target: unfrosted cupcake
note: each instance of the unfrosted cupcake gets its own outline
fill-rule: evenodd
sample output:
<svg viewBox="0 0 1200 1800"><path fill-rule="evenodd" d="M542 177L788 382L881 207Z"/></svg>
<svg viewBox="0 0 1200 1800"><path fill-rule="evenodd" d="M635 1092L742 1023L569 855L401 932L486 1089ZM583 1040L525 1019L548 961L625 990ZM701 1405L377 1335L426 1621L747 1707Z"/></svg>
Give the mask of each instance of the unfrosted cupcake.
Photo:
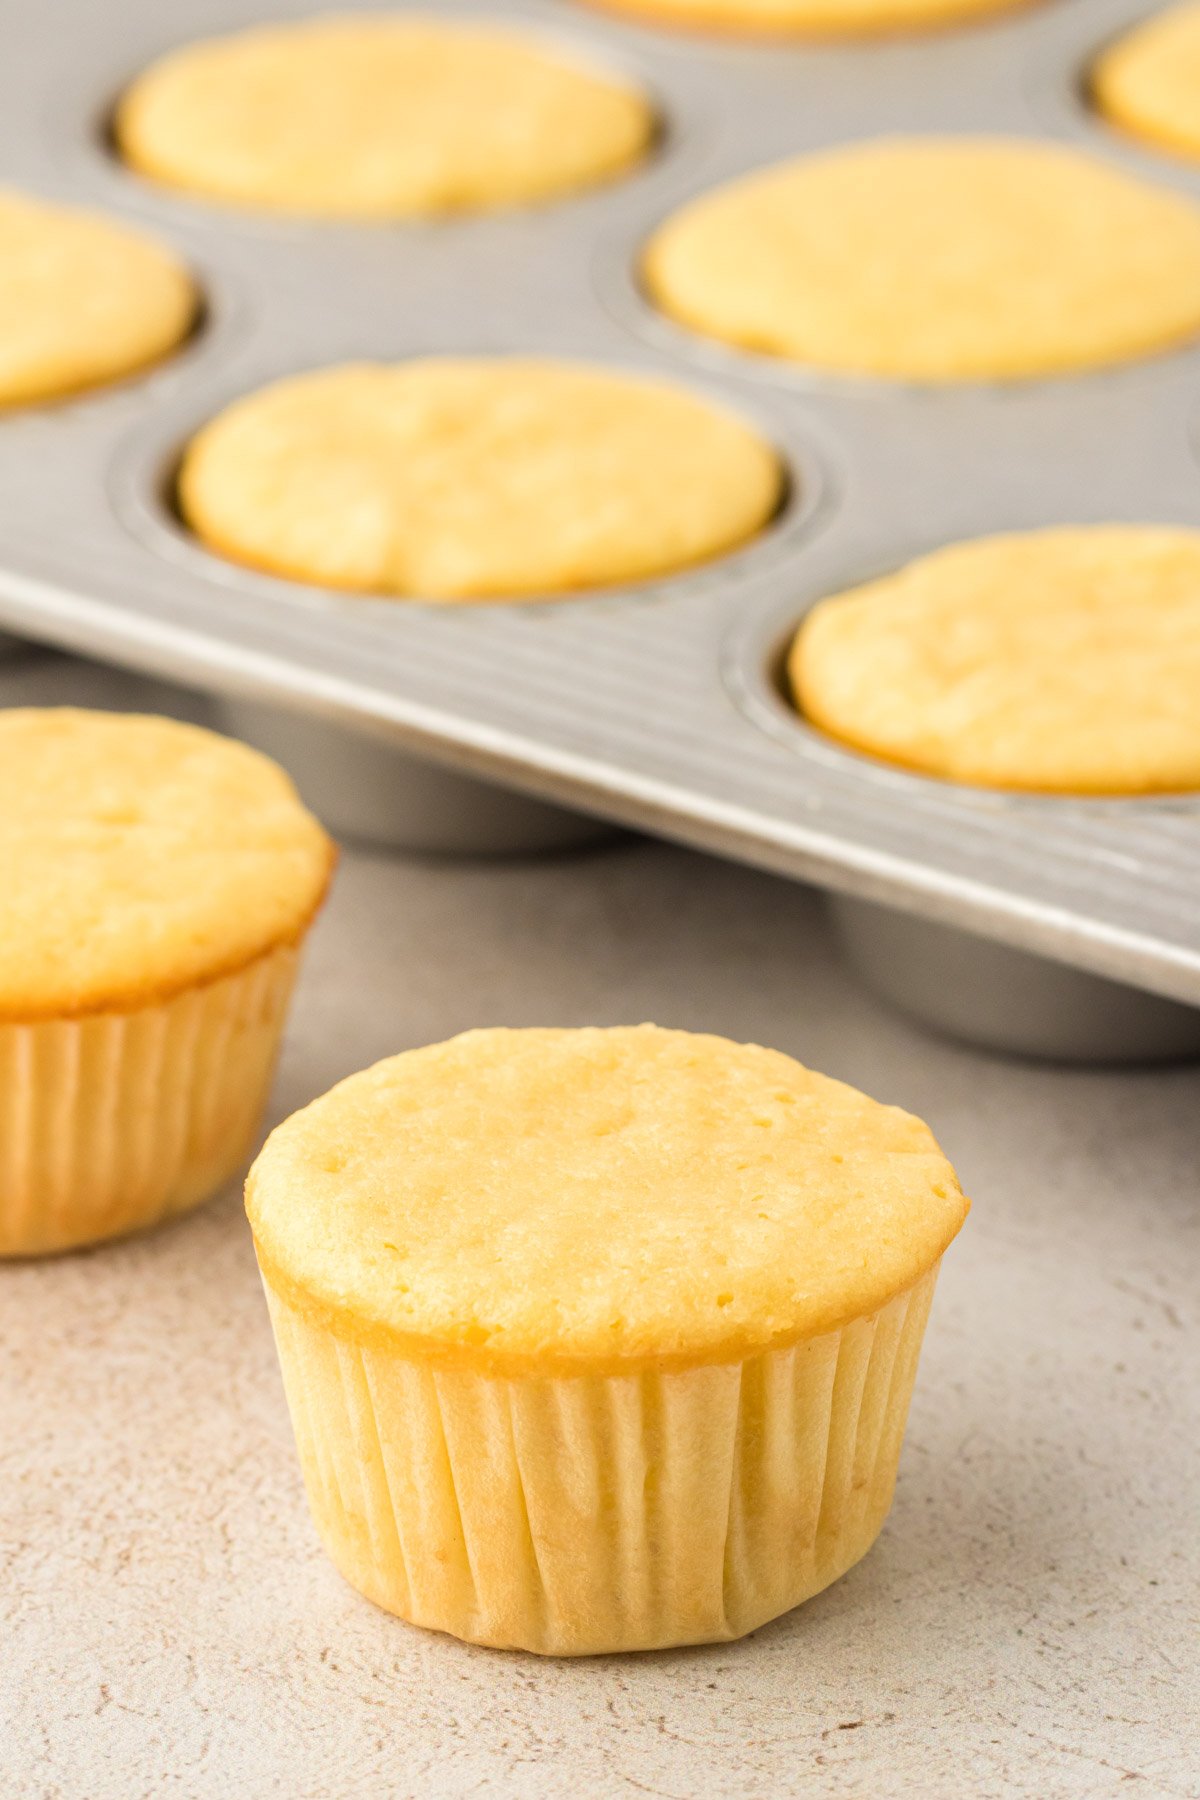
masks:
<svg viewBox="0 0 1200 1800"><path fill-rule="evenodd" d="M1194 162L1200 160L1200 4L1195 0L1186 2L1141 20L1107 47L1092 68L1091 96L1100 113L1115 125L1151 145Z"/></svg>
<svg viewBox="0 0 1200 1800"><path fill-rule="evenodd" d="M355 591L440 601L533 600L669 575L736 549L763 529L780 502L784 479L777 454L742 418L681 386L608 368L544 358L482 356L336 366L286 378L239 399L211 420L188 444L177 483L180 511L201 540L217 554L280 576Z"/></svg>
<svg viewBox="0 0 1200 1800"><path fill-rule="evenodd" d="M173 251L121 221L4 187L0 192L0 408L52 401L124 378L162 360L185 339L198 311L198 294L190 275Z"/></svg>
<svg viewBox="0 0 1200 1800"><path fill-rule="evenodd" d="M1167 351L1200 336L1200 211L1192 199L1133 177L1109 162L1057 143L984 136L894 136L844 144L757 171L694 198L657 228L644 253L643 272L651 297L672 319L709 338L832 373L925 383L1006 382L1077 373Z"/></svg>
<svg viewBox="0 0 1200 1800"><path fill-rule="evenodd" d="M657 25L760 37L839 39L917 33L980 20L1028 4L1030 0L591 0L592 4Z"/></svg>
<svg viewBox="0 0 1200 1800"><path fill-rule="evenodd" d="M924 1124L767 1049L645 1026L607 1030L484 1030L395 1057L345 1081L274 1131L251 1171L246 1196L310 1502L323 1540L342 1574L372 1600L414 1622L478 1642L566 1655L735 1638L812 1596L866 1553L889 1508L920 1344L940 1259L968 1211L955 1175Z"/></svg>
<svg viewBox="0 0 1200 1800"><path fill-rule="evenodd" d="M1200 531L1155 524L1107 524L1058 528L988 537L949 545L872 582L821 601L802 621L788 657L788 677L797 706L813 725L856 750L930 776L995 788L1081 795L1140 795L1200 790Z"/></svg>
<svg viewBox="0 0 1200 1800"><path fill-rule="evenodd" d="M473 19L351 13L260 26L176 48L138 76L117 107L114 131L120 152L135 169L166 186L218 202L309 217L381 221L490 210L542 202L578 192L628 172L648 150L656 125L648 97L607 69L593 69L522 31Z"/></svg>
<svg viewBox="0 0 1200 1800"><path fill-rule="evenodd" d="M0 962L0 1255L57 1251L145 1227L206 1197L245 1163L264 1105L302 942L331 878L334 849L281 770L254 751L195 727L160 718L62 709L14 709L0 718Z"/></svg>

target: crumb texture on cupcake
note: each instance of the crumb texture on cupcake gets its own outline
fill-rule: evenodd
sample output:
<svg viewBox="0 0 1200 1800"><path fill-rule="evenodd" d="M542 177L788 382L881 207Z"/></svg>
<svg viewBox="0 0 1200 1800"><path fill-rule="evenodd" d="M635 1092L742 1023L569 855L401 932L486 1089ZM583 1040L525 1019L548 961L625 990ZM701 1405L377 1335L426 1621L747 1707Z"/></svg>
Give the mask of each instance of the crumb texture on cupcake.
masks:
<svg viewBox="0 0 1200 1800"><path fill-rule="evenodd" d="M788 663L797 706L812 723L848 745L922 773L992 787L1103 796L1200 789L1200 532L1154 525L1094 525L992 537L952 545L880 579L820 603L801 624Z"/></svg>
<svg viewBox="0 0 1200 1800"><path fill-rule="evenodd" d="M729 344L844 374L938 383L1025 379L1102 367L1177 346L1200 333L1200 209L1186 197L1150 185L1071 147L1011 139L895 137L851 144L759 171L695 199L657 229L645 253L644 272L653 299L676 321Z"/></svg>
<svg viewBox="0 0 1200 1800"><path fill-rule="evenodd" d="M591 4L660 25L744 34L830 38L866 36L930 30L982 18L1029 4L1031 0L591 0Z"/></svg>
<svg viewBox="0 0 1200 1800"><path fill-rule="evenodd" d="M116 115L117 146L128 163L155 180L212 200L297 214L379 220L500 207L549 199L613 177L644 155L654 131L654 114L646 98L614 75L593 71L521 34L484 23L363 14L265 26L176 49L146 70L124 95Z"/></svg>
<svg viewBox="0 0 1200 1800"><path fill-rule="evenodd" d="M1092 97L1099 111L1113 123L1156 147L1200 161L1200 4L1193 0L1147 18L1121 37L1098 58L1092 72Z"/></svg>
<svg viewBox="0 0 1200 1800"><path fill-rule="evenodd" d="M759 531L779 501L783 477L774 451L736 417L673 385L596 368L545 360L432 358L391 365L349 365L285 379L234 404L201 431L187 450L179 477L180 502L188 523L211 548L236 560L289 577L353 590L444 600L533 598L669 573L730 549Z"/></svg>
<svg viewBox="0 0 1200 1800"><path fill-rule="evenodd" d="M0 1020L28 1021L142 1007L202 982L215 981L302 937L324 895L332 867L332 846L316 821L303 809L285 773L256 751L197 727L166 719L63 708L0 711L0 863L13 874L0 888Z"/></svg>
<svg viewBox="0 0 1200 1800"><path fill-rule="evenodd" d="M604 1030L483 1030L387 1060L345 1082L276 1129L251 1173L246 1203L268 1283L333 1329L456 1364L495 1372L618 1369L729 1360L817 1335L882 1306L926 1273L958 1230L967 1209L953 1172L924 1123L764 1048L644 1026Z"/></svg>
<svg viewBox="0 0 1200 1800"><path fill-rule="evenodd" d="M185 338L196 314L197 295L188 271L172 252L119 221L3 188L0 197L0 407L46 401L118 379L162 359Z"/></svg>

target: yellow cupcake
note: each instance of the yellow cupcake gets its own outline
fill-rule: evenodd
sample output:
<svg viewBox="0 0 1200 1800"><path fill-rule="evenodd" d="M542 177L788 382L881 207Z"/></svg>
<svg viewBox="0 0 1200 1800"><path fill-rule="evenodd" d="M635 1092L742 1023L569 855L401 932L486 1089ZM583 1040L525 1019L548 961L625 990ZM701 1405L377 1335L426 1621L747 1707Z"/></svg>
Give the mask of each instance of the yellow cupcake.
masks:
<svg viewBox="0 0 1200 1800"><path fill-rule="evenodd" d="M1092 95L1099 110L1112 122L1153 145L1192 159L1200 159L1200 4L1190 1L1147 19L1111 46L1097 61L1092 74Z"/></svg>
<svg viewBox="0 0 1200 1800"><path fill-rule="evenodd" d="M117 143L126 162L156 180L212 200L310 216L384 220L547 201L624 172L644 154L655 129L654 114L645 96L613 77L592 73L520 34L480 24L452 25L433 18L348 15L258 28L176 50L148 69L126 93L115 116Z"/></svg>
<svg viewBox="0 0 1200 1800"><path fill-rule="evenodd" d="M0 711L0 864L10 875L0 887L0 1256L60 1250L141 1228L204 1199L244 1164L264 1105L303 937L323 897L332 868L333 848L277 766L242 745L167 719L61 709Z"/></svg>
<svg viewBox="0 0 1200 1800"><path fill-rule="evenodd" d="M752 174L693 201L658 229L645 253L645 279L661 309L706 336L835 372L936 383L1021 379L1100 367L1173 347L1200 334L1200 209L1179 194L1155 189L1069 147L1015 140L963 138L888 138L845 146Z"/></svg>
<svg viewBox="0 0 1200 1800"><path fill-rule="evenodd" d="M187 271L171 252L122 224L92 213L48 203L5 188L0 191L0 407L48 400L120 378L161 359L186 336L196 313L196 292Z"/></svg>
<svg viewBox="0 0 1200 1800"><path fill-rule="evenodd" d="M798 706L815 725L857 749L931 775L992 787L1083 794L1139 794L1200 789L1200 532L1159 526L1103 525L994 537L953 545L872 583L822 602L803 621L789 657L789 677Z"/></svg>
<svg viewBox="0 0 1200 1800"><path fill-rule="evenodd" d="M782 479L775 454L738 419L671 385L549 360L430 358L396 365L350 365L284 380L236 403L201 431L184 458L178 487L182 513L201 538L224 556L286 576L346 589L440 600L543 598L564 590L637 580L677 570L731 548L762 527L778 503Z"/></svg>
<svg viewBox="0 0 1200 1800"><path fill-rule="evenodd" d="M871 36L923 31L976 20L1028 4L1030 0L592 0L592 4L656 24L743 34L827 38Z"/></svg>
<svg viewBox="0 0 1200 1800"><path fill-rule="evenodd" d="M952 1170L923 1123L763 1048L645 1026L608 1030L484 1030L393 1058L347 1080L274 1131L251 1171L246 1196L310 1502L324 1543L346 1579L390 1612L473 1641L564 1655L736 1638L817 1592L867 1552L889 1508L917 1358L939 1261L968 1210Z"/></svg>

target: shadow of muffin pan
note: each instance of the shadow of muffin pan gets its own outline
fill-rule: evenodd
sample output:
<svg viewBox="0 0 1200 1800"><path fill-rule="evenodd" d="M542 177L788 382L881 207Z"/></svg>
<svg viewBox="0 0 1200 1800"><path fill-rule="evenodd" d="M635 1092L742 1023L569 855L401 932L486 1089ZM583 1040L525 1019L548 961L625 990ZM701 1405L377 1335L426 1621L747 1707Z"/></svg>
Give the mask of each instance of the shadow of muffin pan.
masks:
<svg viewBox="0 0 1200 1800"><path fill-rule="evenodd" d="M1200 478L1191 433L1200 399L1200 348L1195 344L1101 372L1007 385L919 387L823 376L709 342L658 315L638 290L638 257L649 233L689 197L802 153L891 133L981 133L1069 142L1140 178L1200 198L1200 173L1155 157L1093 118L1078 98L1093 54L1129 23L1129 0L1025 7L939 34L809 47L660 31L563 0L442 0L440 18L498 18L642 87L661 125L658 139L630 173L535 206L415 223L329 224L210 205L146 180L116 162L97 127L126 83L168 49L230 28L211 0L179 0L166 27L155 0L62 0L49 27L0 70L0 129L29 188L120 215L174 244L211 294L238 296L236 331L222 318L165 374L80 407L0 420L0 626L208 688L231 708L227 721L290 763L320 811L350 834L433 848L486 851L560 842L605 820L661 832L912 917L1188 1005L1200 1007L1200 841L1193 808L1150 803L1030 805L876 768L745 696L764 687L768 648L811 600L893 560L897 545L924 547L1000 530L1113 518L1200 525ZM741 414L780 452L793 487L782 514L746 546L677 574L539 603L435 604L331 592L254 573L200 547L163 501L164 482L191 435L230 402L288 373L356 361L510 354L560 358L663 379ZM886 951L893 967L930 964L916 943Z"/></svg>

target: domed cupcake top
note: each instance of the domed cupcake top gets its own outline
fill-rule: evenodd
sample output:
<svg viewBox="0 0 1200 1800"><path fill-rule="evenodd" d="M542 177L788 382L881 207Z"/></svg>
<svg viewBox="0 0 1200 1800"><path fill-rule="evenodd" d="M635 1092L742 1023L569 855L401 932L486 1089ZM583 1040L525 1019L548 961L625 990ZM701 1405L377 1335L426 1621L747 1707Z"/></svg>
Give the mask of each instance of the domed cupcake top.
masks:
<svg viewBox="0 0 1200 1800"><path fill-rule="evenodd" d="M192 984L233 972L272 948L300 937L324 895L333 864L334 848L281 769L255 751L203 729L163 718L62 708L0 711L0 865L8 872L0 888L0 1019L134 1009Z"/></svg>
<svg viewBox="0 0 1200 1800"><path fill-rule="evenodd" d="M820 602L802 622L789 657L789 678L798 707L813 724L853 748L935 777L993 787L1073 794L1139 794L1200 789L1200 531L1160 525L1103 524L1016 533L951 544L871 583Z"/></svg>
<svg viewBox="0 0 1200 1800"><path fill-rule="evenodd" d="M190 274L172 250L120 221L91 211L67 207L6 187L0 189L0 260L4 276L0 291L0 408L50 401L124 377L164 358L187 335L197 311L198 295Z"/></svg>
<svg viewBox="0 0 1200 1800"><path fill-rule="evenodd" d="M1170 349L1200 336L1200 210L1190 198L1132 177L1108 162L1065 145L996 137L892 137L848 143L755 171L693 199L658 227L644 253L644 274L652 297L669 316L703 335L836 373L926 383L1016 381L1099 368Z"/></svg>
<svg viewBox="0 0 1200 1800"><path fill-rule="evenodd" d="M544 358L434 356L393 364L348 364L288 378L243 397L211 420L189 444L178 479L181 510L200 538L217 553L278 575L352 590L445 601L546 599L566 592L664 576L733 549L759 532L777 506L783 485L778 456L740 417L677 385L605 368Z"/></svg>
<svg viewBox="0 0 1200 1800"><path fill-rule="evenodd" d="M250 1173L247 1207L265 1277L290 1303L352 1338L411 1347L414 1354L503 1372L605 1370L733 1359L822 1333L877 1308L926 1273L958 1231L968 1208L953 1171L925 1124L769 1049L645 1025L611 1029L486 1029L388 1059L350 1078L276 1129Z"/></svg>
<svg viewBox="0 0 1200 1800"><path fill-rule="evenodd" d="M127 162L151 179L213 201L313 217L370 220L414 218L534 203L566 195L623 173L645 154L655 130L654 110L644 95L609 71L590 69L524 33L472 20L349 14L260 26L175 49L140 75L121 100L114 123L118 145Z"/></svg>
<svg viewBox="0 0 1200 1800"><path fill-rule="evenodd" d="M1092 69L1091 90L1094 103L1107 121L1155 147L1193 161L1200 160L1200 4L1193 0L1185 1L1139 21L1107 45Z"/></svg>

